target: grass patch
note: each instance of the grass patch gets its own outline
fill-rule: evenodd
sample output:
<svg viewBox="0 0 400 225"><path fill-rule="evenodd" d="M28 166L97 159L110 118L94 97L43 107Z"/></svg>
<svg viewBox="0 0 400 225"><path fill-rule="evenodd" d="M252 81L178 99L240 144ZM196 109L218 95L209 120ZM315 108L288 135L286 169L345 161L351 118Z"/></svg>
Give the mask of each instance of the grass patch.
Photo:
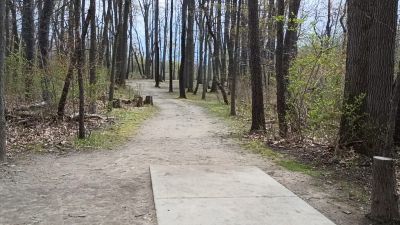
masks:
<svg viewBox="0 0 400 225"><path fill-rule="evenodd" d="M279 160L284 157L282 155L282 154L276 152L266 146L262 141L258 140L249 140L242 145L247 149L248 149L257 154L259 154L263 156L264 157L274 160Z"/></svg>
<svg viewBox="0 0 400 225"><path fill-rule="evenodd" d="M317 177L321 175L321 172L317 171L312 167L308 165L300 163L296 161L292 160L279 160L277 164L285 168L290 171L294 172L298 172L302 173L315 177Z"/></svg>
<svg viewBox="0 0 400 225"><path fill-rule="evenodd" d="M116 123L104 129L94 131L85 139L80 139L76 138L74 141L74 146L79 149L111 149L117 146L122 144L128 140L136 133L142 122L154 115L157 110L157 107L143 107L139 108L119 109L115 109L108 115L111 117L116 117Z"/></svg>
<svg viewBox="0 0 400 225"><path fill-rule="evenodd" d="M212 114L222 119L229 125L231 132L232 137L235 137L239 139L242 146L247 149L255 153L272 160L282 167L290 171L294 172L298 172L312 176L317 177L323 174L319 171L318 171L311 166L304 164L292 159L288 159L288 156L284 155L273 150L267 146L265 144L262 140L243 139L243 135L245 135L249 130L250 119L245 116L230 116L230 106L226 105L217 98L216 95L208 95L206 100L200 100L201 97L197 95L187 94L188 101L193 102L193 103L206 109ZM245 113L245 115L249 115L249 113Z"/></svg>

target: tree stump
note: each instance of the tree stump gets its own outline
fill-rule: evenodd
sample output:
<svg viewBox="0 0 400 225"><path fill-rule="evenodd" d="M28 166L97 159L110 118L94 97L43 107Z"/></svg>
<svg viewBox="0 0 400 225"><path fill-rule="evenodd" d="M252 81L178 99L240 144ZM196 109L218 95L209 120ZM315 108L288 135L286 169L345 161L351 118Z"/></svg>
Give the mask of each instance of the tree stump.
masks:
<svg viewBox="0 0 400 225"><path fill-rule="evenodd" d="M153 107L153 97L151 96L146 96L144 101L144 105L152 105Z"/></svg>
<svg viewBox="0 0 400 225"><path fill-rule="evenodd" d="M398 196L397 191L396 185L397 185L395 173L395 163L393 159L384 157L375 156L373 159L372 176L373 176L372 185L372 195L371 212L368 216L373 220L387 224L399 220Z"/></svg>
<svg viewBox="0 0 400 225"><path fill-rule="evenodd" d="M143 97L141 96L137 96L139 97L135 97L136 103L136 107L143 107Z"/></svg>
<svg viewBox="0 0 400 225"><path fill-rule="evenodd" d="M121 100L119 99L114 99L112 103L113 108L122 108Z"/></svg>

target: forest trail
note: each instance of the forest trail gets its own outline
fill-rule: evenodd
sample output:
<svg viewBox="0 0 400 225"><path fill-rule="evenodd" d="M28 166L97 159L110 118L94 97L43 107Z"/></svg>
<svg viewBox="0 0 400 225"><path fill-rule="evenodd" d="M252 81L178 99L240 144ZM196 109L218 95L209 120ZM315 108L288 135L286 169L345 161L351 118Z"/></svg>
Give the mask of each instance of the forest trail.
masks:
<svg viewBox="0 0 400 225"><path fill-rule="evenodd" d="M229 138L229 130L220 122L206 113L204 109L175 98L175 95L168 94L166 88L154 89L152 81L140 81L144 88L143 94L154 96L155 105L160 108L160 112L154 117L145 122L138 133L129 143L115 150L80 152L62 156L52 155L37 155L28 160L17 161L16 165L0 167L0 224L118 224L157 225L156 220L149 171L149 165L197 165L258 166L311 204L339 225L356 224L360 215L353 211L351 215L343 214L342 210L348 210L344 204L337 202L328 196L329 190L317 191L316 187L310 187L310 177L283 171L272 163L243 149L233 139Z"/></svg>

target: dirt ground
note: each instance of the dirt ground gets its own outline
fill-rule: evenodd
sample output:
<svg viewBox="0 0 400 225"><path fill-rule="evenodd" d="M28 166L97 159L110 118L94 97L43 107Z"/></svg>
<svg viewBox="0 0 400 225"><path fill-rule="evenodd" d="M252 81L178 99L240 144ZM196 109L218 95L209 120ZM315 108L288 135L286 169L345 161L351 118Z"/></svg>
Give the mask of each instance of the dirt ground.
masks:
<svg viewBox="0 0 400 225"><path fill-rule="evenodd" d="M0 225L43 224L55 225L64 224L116 224L157 225L149 173L149 165L202 165L206 164L229 165L253 165L258 166L320 211L338 225L369 224L362 220L367 209L349 205L347 197L331 183L318 181L306 175L286 171L257 155L250 153L229 137L229 131L221 122L206 113L204 109L175 98L167 93L167 88L155 89L152 82L140 81L145 89L143 94L154 95L155 104L161 109L158 114L144 123L138 134L127 144L115 150L77 152L64 155L32 155L23 159L0 166Z"/></svg>

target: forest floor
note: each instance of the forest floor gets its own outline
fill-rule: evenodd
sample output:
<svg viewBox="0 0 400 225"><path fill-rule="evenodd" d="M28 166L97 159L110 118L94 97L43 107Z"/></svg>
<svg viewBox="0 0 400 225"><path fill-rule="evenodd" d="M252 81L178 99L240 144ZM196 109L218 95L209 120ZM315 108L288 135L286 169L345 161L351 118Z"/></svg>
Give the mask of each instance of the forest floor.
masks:
<svg viewBox="0 0 400 225"><path fill-rule="evenodd" d="M143 94L154 96L155 104L159 109L158 114L144 123L133 139L118 149L76 152L61 155L55 154L34 155L0 166L0 224L122 224L157 225L150 180L149 165L252 165L260 168L339 225L370 224L363 220L367 207L353 202L335 183L302 173L288 171L270 160L243 148L237 140L231 137L229 129L221 120L209 114L207 110L190 102L178 99L173 95L167 93L167 87L155 89L152 81L137 81L143 84L144 89Z"/></svg>

